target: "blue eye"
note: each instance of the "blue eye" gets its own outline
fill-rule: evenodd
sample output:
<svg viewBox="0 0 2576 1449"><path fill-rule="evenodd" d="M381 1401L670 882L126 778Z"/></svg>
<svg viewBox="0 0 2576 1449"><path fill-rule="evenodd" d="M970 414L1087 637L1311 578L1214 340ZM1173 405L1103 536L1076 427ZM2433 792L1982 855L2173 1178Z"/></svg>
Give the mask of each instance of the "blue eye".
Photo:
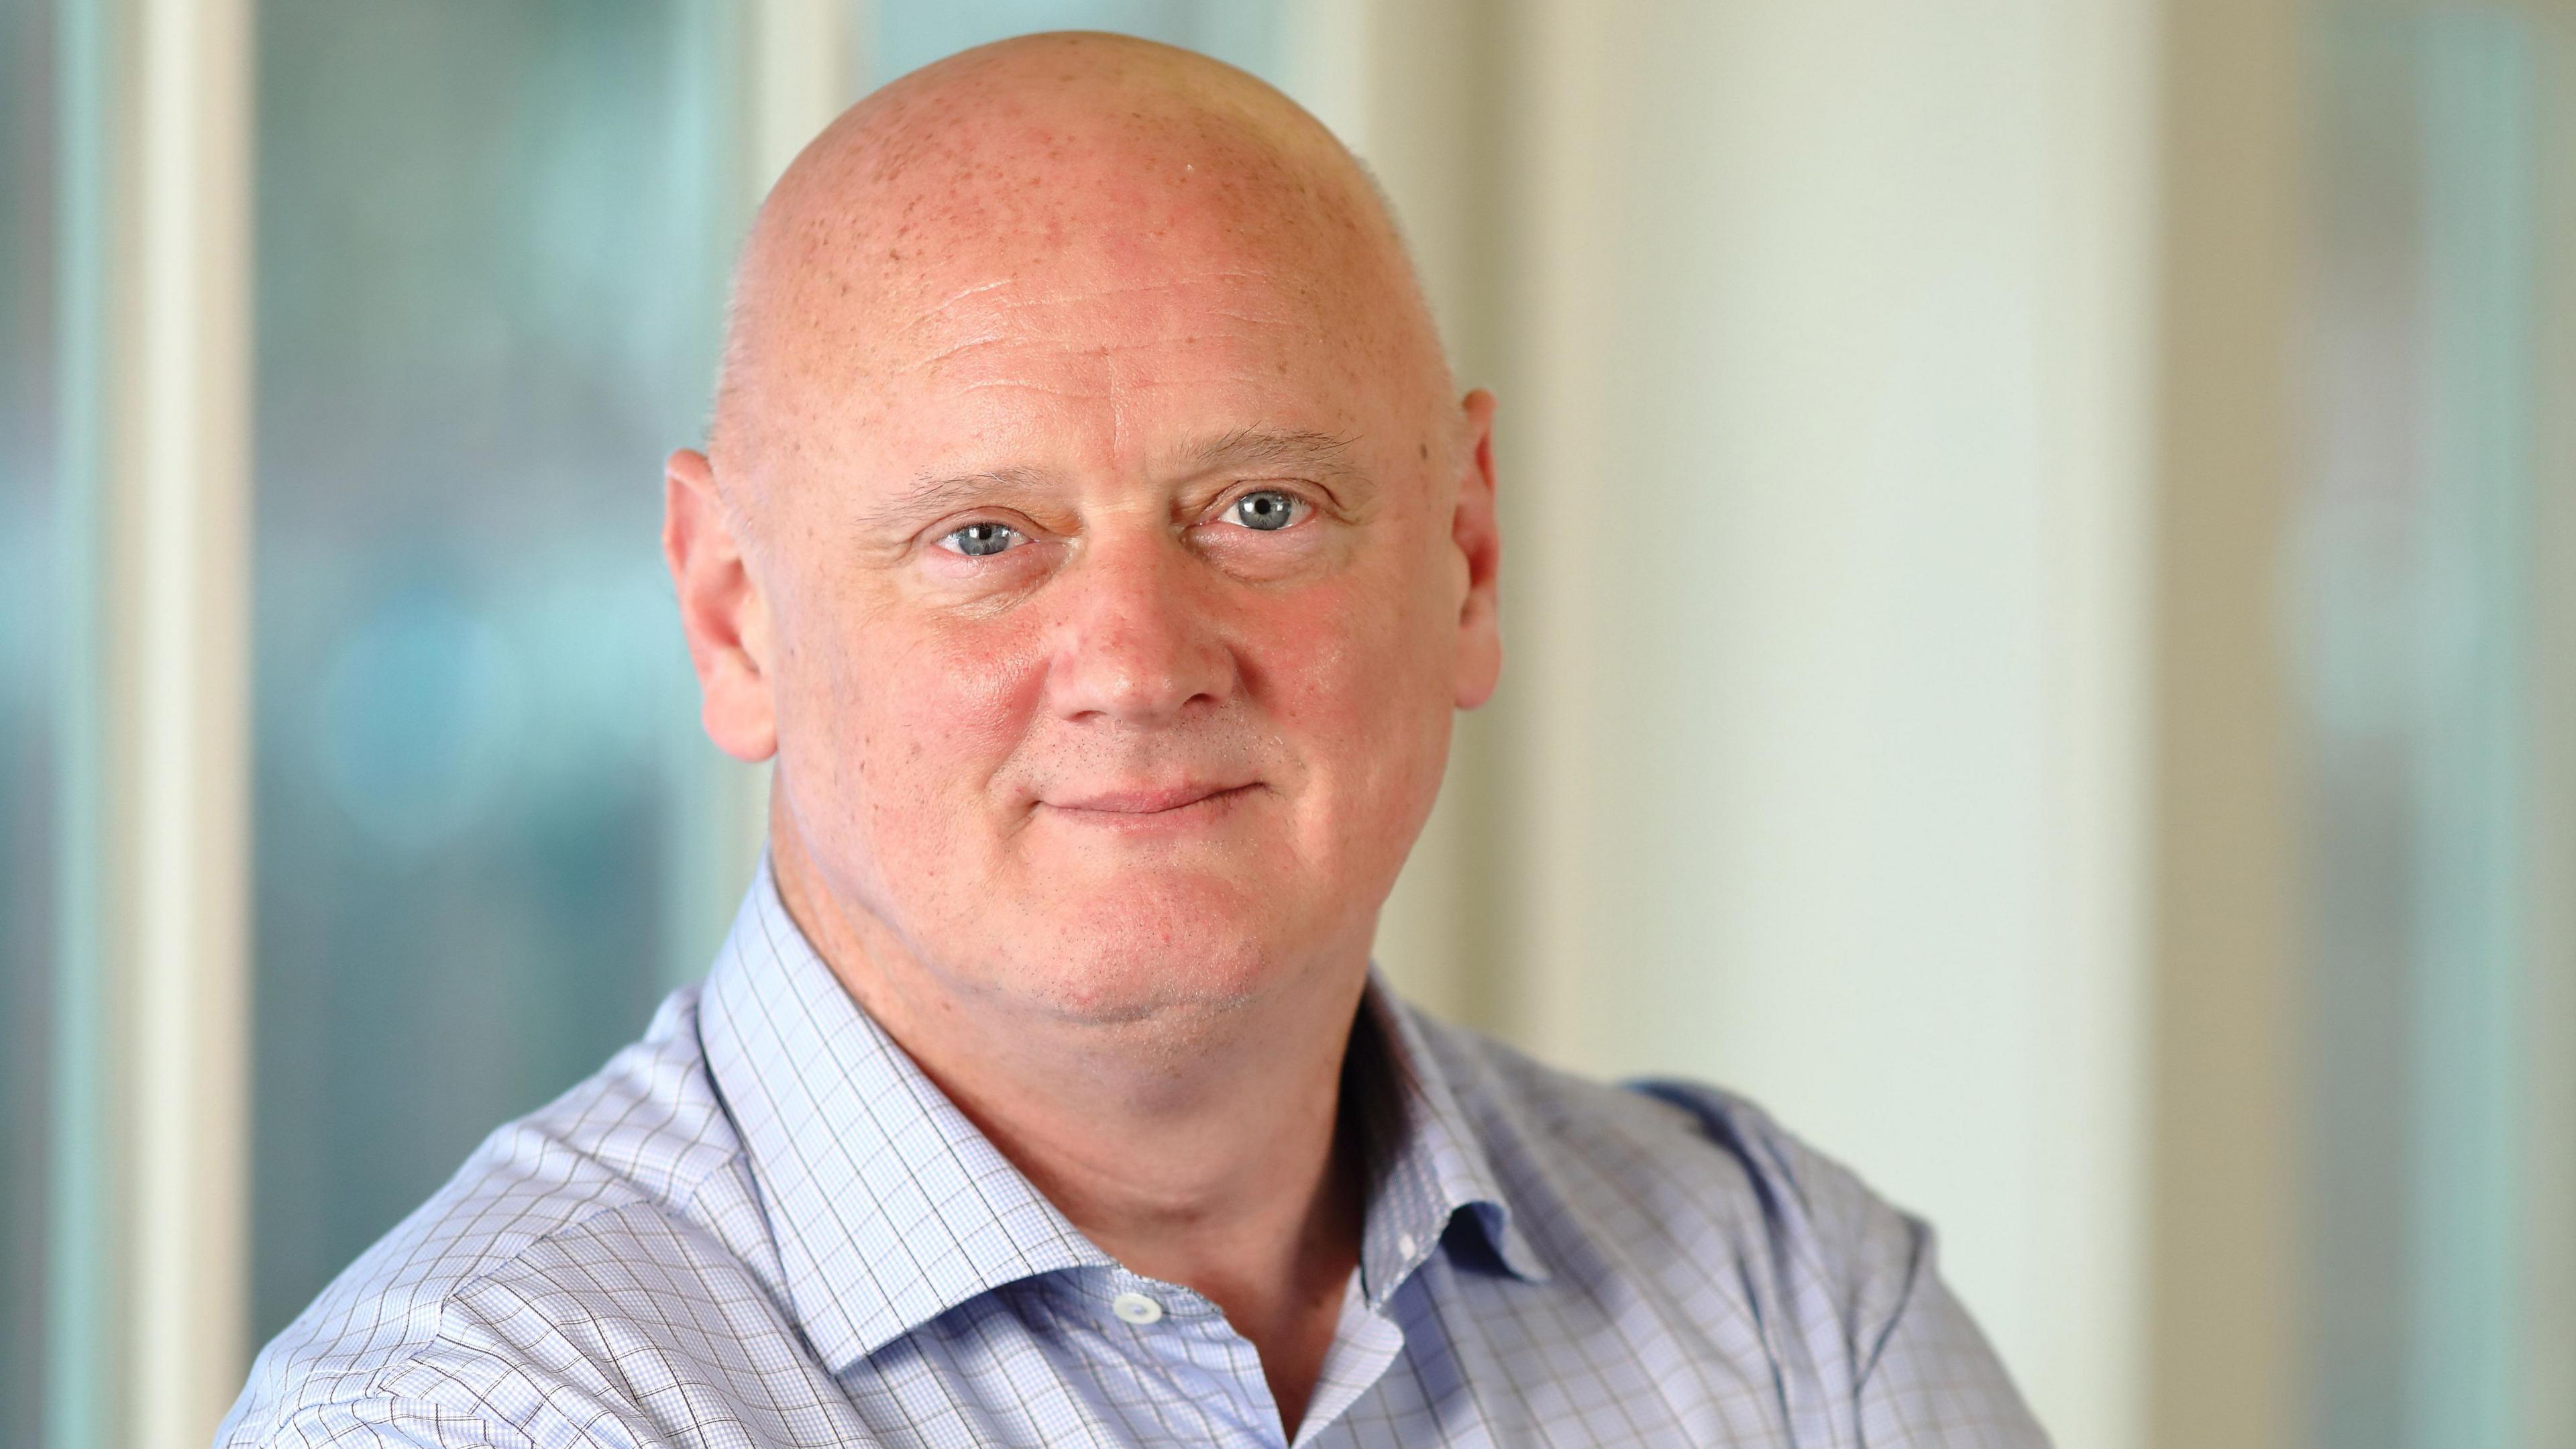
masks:
<svg viewBox="0 0 2576 1449"><path fill-rule="evenodd" d="M939 540L943 545L969 557L984 557L997 554L1011 546L1010 541L1018 531L996 522L977 522L954 530Z"/></svg>
<svg viewBox="0 0 2576 1449"><path fill-rule="evenodd" d="M1285 492L1265 490L1245 495L1230 506L1228 512L1243 526L1262 531L1273 531L1286 527L1294 518L1298 500Z"/></svg>

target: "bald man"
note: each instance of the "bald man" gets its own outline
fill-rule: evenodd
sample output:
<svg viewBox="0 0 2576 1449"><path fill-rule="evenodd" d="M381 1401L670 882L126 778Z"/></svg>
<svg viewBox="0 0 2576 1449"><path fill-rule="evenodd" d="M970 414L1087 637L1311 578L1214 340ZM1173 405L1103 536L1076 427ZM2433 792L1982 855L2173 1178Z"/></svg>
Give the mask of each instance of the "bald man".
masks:
<svg viewBox="0 0 2576 1449"><path fill-rule="evenodd" d="M1735 1097L1686 1083L1616 1090L1565 1077L1407 1007L1370 970L1374 923L1440 782L1454 711L1483 702L1500 669L1491 396L1457 393L1401 242L1355 161L1316 121L1254 79L1191 54L1107 36L1045 36L969 51L877 91L811 144L767 199L742 259L709 449L670 457L665 542L710 737L740 759L776 759L767 858L707 982L671 996L643 1039L557 1103L504 1129L263 1352L219 1442L229 1445L2029 1445L2041 1439L1990 1350L1935 1274L1929 1233Z"/></svg>

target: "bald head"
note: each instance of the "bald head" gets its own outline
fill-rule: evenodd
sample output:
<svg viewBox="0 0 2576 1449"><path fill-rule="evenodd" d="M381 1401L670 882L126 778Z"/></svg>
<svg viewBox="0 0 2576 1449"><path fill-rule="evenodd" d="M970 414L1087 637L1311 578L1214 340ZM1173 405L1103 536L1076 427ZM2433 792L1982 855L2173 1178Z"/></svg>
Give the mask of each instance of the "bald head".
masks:
<svg viewBox="0 0 2576 1449"><path fill-rule="evenodd" d="M1380 194L1357 160L1313 117L1258 78L1195 53L1118 35L1078 33L1020 37L960 53L891 82L843 114L797 157L763 204L737 271L709 454L728 493L809 461L812 449L869 420L889 394L884 386L1016 332L1056 326L1047 299L1227 278L1268 323L1330 335L1363 386L1400 388L1430 408L1449 398L1450 376L1417 280Z"/></svg>

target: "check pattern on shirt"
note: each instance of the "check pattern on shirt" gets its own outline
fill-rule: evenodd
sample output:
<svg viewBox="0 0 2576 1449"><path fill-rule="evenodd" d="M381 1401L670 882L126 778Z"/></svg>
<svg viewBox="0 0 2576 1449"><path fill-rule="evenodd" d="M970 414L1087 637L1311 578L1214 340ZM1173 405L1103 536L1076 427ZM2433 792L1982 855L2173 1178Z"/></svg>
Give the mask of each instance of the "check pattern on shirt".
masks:
<svg viewBox="0 0 2576 1449"><path fill-rule="evenodd" d="M351 1266L260 1355L217 1445L524 1449L578 1446L1282 1446L1288 1442L1251 1345L1198 1293L1131 1273L1094 1246L993 1147L846 994L788 917L764 866L707 981L665 1001L645 1038L551 1106L497 1131L439 1193ZM1386 1125L1368 1202L1361 1261L1296 1446L2025 1446L2045 1443L1988 1346L1935 1273L1931 1235L1733 1095L1677 1082L1613 1089L1566 1076L1411 1010L1373 978L1366 1008L1387 1067L1371 1115ZM1111 1304L1133 1293L1162 1309L1153 1323L1126 1322Z"/></svg>

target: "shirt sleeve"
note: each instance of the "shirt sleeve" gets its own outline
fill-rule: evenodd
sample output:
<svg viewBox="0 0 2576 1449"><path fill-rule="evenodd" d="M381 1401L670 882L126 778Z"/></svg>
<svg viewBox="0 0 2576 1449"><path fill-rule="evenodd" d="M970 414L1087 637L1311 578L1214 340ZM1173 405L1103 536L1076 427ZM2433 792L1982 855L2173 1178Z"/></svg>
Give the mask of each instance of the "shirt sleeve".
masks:
<svg viewBox="0 0 2576 1449"><path fill-rule="evenodd" d="M1930 1228L1909 1220L1918 1244L1913 1267L1893 1315L1880 1330L1875 1345L1862 1344L1855 1409L1861 1443L1871 1446L1941 1446L1945 1449L2044 1449L2048 1443L1986 1339L1937 1273Z"/></svg>
<svg viewBox="0 0 2576 1449"><path fill-rule="evenodd" d="M1740 1162L1760 1200L1778 1323L1773 1338L1792 1422L1807 1420L1807 1406L1820 1410L1811 1426L1832 1442L1897 1449L2046 1449L2047 1440L1990 1344L1940 1277L1932 1227L1883 1200L1849 1169L1790 1134L1750 1101L1705 1085L1665 1080L1632 1084L1637 1090L1690 1112L1709 1139Z"/></svg>
<svg viewBox="0 0 2576 1449"><path fill-rule="evenodd" d="M366 1399L311 1405L259 1431L242 1425L218 1437L215 1449L535 1449L527 1437L478 1415L412 1398L370 1397Z"/></svg>

